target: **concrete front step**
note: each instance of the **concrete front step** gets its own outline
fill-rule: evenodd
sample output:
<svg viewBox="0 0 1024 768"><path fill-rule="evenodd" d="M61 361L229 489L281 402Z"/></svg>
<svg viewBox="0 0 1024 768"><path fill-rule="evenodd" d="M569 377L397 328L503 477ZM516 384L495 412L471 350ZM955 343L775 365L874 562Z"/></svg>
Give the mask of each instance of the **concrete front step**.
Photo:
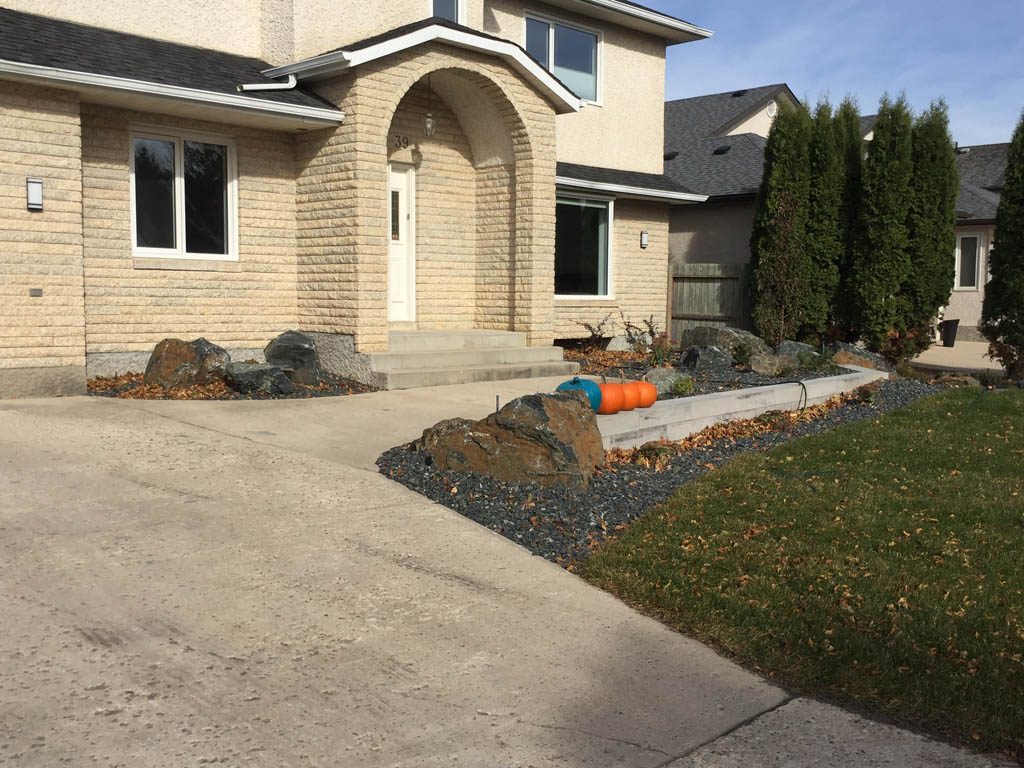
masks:
<svg viewBox="0 0 1024 768"><path fill-rule="evenodd" d="M459 367L410 369L385 372L388 390L491 381L501 381L513 379L558 376L571 376L578 371L578 363L560 361L553 362L488 365L474 365Z"/></svg>
<svg viewBox="0 0 1024 768"><path fill-rule="evenodd" d="M392 330L389 334L389 353L416 353L477 349L526 348L526 335L518 332L479 330Z"/></svg>
<svg viewBox="0 0 1024 768"><path fill-rule="evenodd" d="M539 364L563 361L563 353L560 347L509 347L492 349L476 348L452 350L375 353L370 355L373 370L379 372L396 372L415 369L437 369L525 364Z"/></svg>

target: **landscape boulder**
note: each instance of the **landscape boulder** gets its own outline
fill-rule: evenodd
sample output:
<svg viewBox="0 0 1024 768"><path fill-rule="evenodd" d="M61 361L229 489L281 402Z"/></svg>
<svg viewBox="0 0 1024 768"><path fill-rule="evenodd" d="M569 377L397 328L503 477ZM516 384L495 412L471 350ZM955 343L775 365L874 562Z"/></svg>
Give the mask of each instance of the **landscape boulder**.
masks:
<svg viewBox="0 0 1024 768"><path fill-rule="evenodd" d="M730 353L715 346L692 346L682 354L679 366L695 373L712 370L722 370L733 366L735 361Z"/></svg>
<svg viewBox="0 0 1024 768"><path fill-rule="evenodd" d="M264 351L267 363L282 369L293 382L308 385L316 385L321 383L323 379L322 371L314 342L310 336L296 331L287 331L269 342Z"/></svg>
<svg viewBox="0 0 1024 768"><path fill-rule="evenodd" d="M886 361L882 356L855 345L841 342L835 342L829 347L832 362L837 365L851 365L883 371L888 371L889 367Z"/></svg>
<svg viewBox="0 0 1024 768"><path fill-rule="evenodd" d="M689 378L689 376L671 368L655 368L648 371L646 377L647 381L655 386L659 396L671 394L676 383L682 379Z"/></svg>
<svg viewBox="0 0 1024 768"><path fill-rule="evenodd" d="M210 385L224 380L226 367L230 362L230 356L226 350L202 338L191 341L169 338L163 340L157 344L148 362L144 375L144 385L149 386L159 386L166 390Z"/></svg>
<svg viewBox="0 0 1024 768"><path fill-rule="evenodd" d="M802 354L808 354L820 357L818 350L811 345L791 340L785 340L779 346L776 354L797 357Z"/></svg>
<svg viewBox="0 0 1024 768"><path fill-rule="evenodd" d="M282 368L268 364L258 364L239 362L233 362L226 365L225 380L229 387L238 392L246 394L286 395L294 393L294 385Z"/></svg>
<svg viewBox="0 0 1024 768"><path fill-rule="evenodd" d="M596 467L604 464L605 454L595 415L581 392L528 395L511 401L495 413L482 420L449 419L426 430L420 439L411 444L412 449L422 452L440 469L481 473L502 481L533 482L546 486L559 484L574 490L586 490Z"/></svg>
<svg viewBox="0 0 1024 768"><path fill-rule="evenodd" d="M767 343L749 331L728 327L720 327L701 326L681 332L680 340L680 348L712 346L725 351L735 357L737 347L745 344L753 355L762 354L770 354L772 350Z"/></svg>
<svg viewBox="0 0 1024 768"><path fill-rule="evenodd" d="M763 376L774 378L788 376L800 367L796 358L788 355L760 354L752 357L749 364L752 371Z"/></svg>

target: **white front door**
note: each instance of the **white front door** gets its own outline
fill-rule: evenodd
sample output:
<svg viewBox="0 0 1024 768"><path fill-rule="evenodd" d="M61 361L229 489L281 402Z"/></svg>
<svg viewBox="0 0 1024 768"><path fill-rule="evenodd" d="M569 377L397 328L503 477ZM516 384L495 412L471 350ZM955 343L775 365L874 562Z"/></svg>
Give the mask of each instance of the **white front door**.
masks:
<svg viewBox="0 0 1024 768"><path fill-rule="evenodd" d="M389 190L388 197L389 219L389 321L394 322L413 322L415 318L415 260L414 169L410 166L394 164L389 167Z"/></svg>

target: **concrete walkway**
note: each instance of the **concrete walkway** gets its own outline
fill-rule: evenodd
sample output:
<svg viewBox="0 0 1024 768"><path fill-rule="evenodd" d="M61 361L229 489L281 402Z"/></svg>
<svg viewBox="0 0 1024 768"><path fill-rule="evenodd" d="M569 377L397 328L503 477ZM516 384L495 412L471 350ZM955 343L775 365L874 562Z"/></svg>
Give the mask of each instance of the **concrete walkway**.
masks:
<svg viewBox="0 0 1024 768"><path fill-rule="evenodd" d="M926 370L952 371L969 373L984 370L1003 371L1002 367L998 362L991 360L987 355L989 345L985 342L969 342L959 341L952 347L934 346L927 350L912 361L914 367Z"/></svg>
<svg viewBox="0 0 1024 768"><path fill-rule="evenodd" d="M526 766L991 765L990 761L787 694L501 537L367 470L378 450L406 439L439 416L482 415L492 406L494 386L468 386L315 401L267 403L142 403L82 398L0 404L0 764L174 766ZM547 388L545 382L498 386L504 395Z"/></svg>

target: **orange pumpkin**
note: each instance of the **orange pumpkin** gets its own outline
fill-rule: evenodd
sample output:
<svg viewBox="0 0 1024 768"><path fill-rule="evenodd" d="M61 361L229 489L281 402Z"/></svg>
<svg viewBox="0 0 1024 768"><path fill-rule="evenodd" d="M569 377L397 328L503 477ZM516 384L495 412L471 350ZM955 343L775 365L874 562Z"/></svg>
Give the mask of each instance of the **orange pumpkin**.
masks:
<svg viewBox="0 0 1024 768"><path fill-rule="evenodd" d="M637 383L640 393L639 408L648 408L654 405L658 397L657 387L649 381L644 380Z"/></svg>
<svg viewBox="0 0 1024 768"><path fill-rule="evenodd" d="M602 397L601 404L597 413L607 415L617 413L622 409L624 402L624 395L622 389L622 385L617 383L603 382L599 385Z"/></svg>
<svg viewBox="0 0 1024 768"><path fill-rule="evenodd" d="M621 384L624 397L624 404L622 408L623 411L631 411L638 407L640 400L640 390L636 381L632 381Z"/></svg>

